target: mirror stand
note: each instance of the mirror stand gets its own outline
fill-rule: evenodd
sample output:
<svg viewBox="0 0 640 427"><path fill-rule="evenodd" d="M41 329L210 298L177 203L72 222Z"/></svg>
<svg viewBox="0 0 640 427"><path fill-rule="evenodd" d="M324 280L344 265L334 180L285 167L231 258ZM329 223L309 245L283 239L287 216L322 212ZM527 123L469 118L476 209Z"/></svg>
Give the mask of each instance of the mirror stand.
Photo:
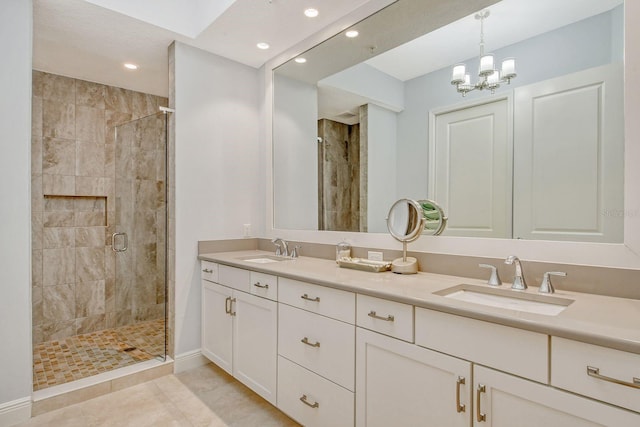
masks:
<svg viewBox="0 0 640 427"><path fill-rule="evenodd" d="M392 261L391 270L392 272L400 274L416 274L418 271L418 266L417 259L413 257L407 257L407 242L406 240L402 242L403 244L403 258L398 258Z"/></svg>

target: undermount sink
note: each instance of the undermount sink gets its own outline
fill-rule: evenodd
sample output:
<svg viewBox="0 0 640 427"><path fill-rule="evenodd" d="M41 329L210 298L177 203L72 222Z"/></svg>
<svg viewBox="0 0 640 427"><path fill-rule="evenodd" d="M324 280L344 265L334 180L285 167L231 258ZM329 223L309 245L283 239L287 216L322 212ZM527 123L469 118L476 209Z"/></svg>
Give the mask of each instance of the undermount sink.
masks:
<svg viewBox="0 0 640 427"><path fill-rule="evenodd" d="M436 292L434 294L461 301L487 306L507 309L531 313L553 316L557 315L567 308L574 300L547 295L531 294L508 289L486 288L470 285L462 284Z"/></svg>
<svg viewBox="0 0 640 427"><path fill-rule="evenodd" d="M278 262L291 260L292 258L280 256L270 255L257 255L253 256L242 257L238 259L249 262L259 263L261 264Z"/></svg>

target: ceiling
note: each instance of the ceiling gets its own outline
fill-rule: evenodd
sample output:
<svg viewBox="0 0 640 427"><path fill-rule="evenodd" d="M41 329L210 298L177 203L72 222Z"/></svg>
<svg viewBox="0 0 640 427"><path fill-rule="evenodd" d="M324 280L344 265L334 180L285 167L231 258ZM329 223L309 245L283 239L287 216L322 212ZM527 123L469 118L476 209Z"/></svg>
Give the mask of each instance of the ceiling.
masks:
<svg viewBox="0 0 640 427"><path fill-rule="evenodd" d="M168 46L175 40L256 68L344 16L373 0L182 0L178 2L173 0L33 0L33 65L34 69L164 96L168 96ZM307 18L302 12L309 7L319 9L317 18ZM126 61L139 65L139 70L130 71L122 67ZM267 42L271 47L267 51L256 48L257 42Z"/></svg>

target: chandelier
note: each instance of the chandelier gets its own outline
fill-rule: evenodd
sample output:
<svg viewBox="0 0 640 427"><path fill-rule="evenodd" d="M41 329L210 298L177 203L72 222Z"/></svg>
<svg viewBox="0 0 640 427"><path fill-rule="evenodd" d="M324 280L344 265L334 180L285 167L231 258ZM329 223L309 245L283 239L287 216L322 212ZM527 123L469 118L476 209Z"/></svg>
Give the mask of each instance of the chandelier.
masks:
<svg viewBox="0 0 640 427"><path fill-rule="evenodd" d="M480 60L478 76L480 81L471 85L470 76L466 71L466 65L462 63L454 66L452 72L451 84L456 86L457 92L461 93L463 97L469 92L475 90L483 90L487 89L494 93L501 83L509 84L511 80L516 77L515 68L515 58L507 58L502 61L501 71L495 70L494 59L494 54L484 54L484 21L490 14L489 10L484 9L475 15L475 19L480 21Z"/></svg>

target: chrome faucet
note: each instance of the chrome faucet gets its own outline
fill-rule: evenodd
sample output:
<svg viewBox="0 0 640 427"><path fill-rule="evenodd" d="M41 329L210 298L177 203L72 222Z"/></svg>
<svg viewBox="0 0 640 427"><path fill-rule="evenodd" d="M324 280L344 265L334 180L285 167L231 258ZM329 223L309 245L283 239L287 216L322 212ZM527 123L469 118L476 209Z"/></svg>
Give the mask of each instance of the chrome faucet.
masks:
<svg viewBox="0 0 640 427"><path fill-rule="evenodd" d="M288 256L288 246L287 242L283 239L279 238L274 238L273 240L272 238L272 243L276 246L276 250L275 255L278 256Z"/></svg>
<svg viewBox="0 0 640 427"><path fill-rule="evenodd" d="M505 260L505 264L511 265L515 263L515 273L512 286L512 289L517 290L523 290L527 289L527 285L523 274L520 260L517 256L511 255Z"/></svg>

